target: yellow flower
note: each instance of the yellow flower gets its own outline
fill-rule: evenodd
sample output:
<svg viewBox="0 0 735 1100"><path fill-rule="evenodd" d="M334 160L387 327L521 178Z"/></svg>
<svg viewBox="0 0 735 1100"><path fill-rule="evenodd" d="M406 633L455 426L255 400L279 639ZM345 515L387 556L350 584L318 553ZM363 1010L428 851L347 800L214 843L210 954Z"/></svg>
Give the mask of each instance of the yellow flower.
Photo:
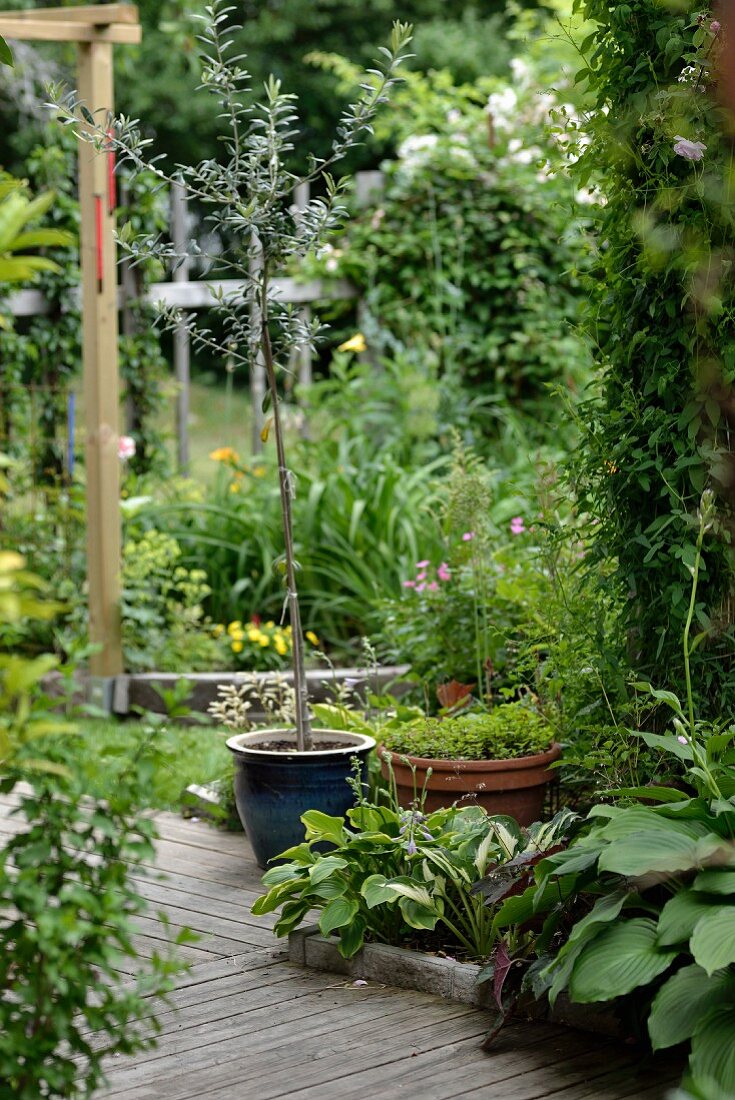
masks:
<svg viewBox="0 0 735 1100"><path fill-rule="evenodd" d="M270 645L270 638L266 635L261 633L261 634L258 640L261 647L266 647Z"/></svg>
<svg viewBox="0 0 735 1100"><path fill-rule="evenodd" d="M241 653L244 647L242 641L237 640L233 642L231 648L234 653Z"/></svg>
<svg viewBox="0 0 735 1100"><path fill-rule="evenodd" d="M319 640L316 634L312 631L305 631L305 637L312 645L317 646L319 645Z"/></svg>
<svg viewBox="0 0 735 1100"><path fill-rule="evenodd" d="M275 646L276 650L279 655L284 656L288 653L288 647L281 636L277 636L275 639Z"/></svg>
<svg viewBox="0 0 735 1100"><path fill-rule="evenodd" d="M341 352L350 352L361 353L367 351L367 346L364 335L359 331L357 334L340 345L337 350Z"/></svg>
<svg viewBox="0 0 735 1100"><path fill-rule="evenodd" d="M274 621L269 621L265 624L267 629L271 630L275 629L275 625Z"/></svg>
<svg viewBox="0 0 735 1100"><path fill-rule="evenodd" d="M250 642L258 642L262 633L258 630L254 628L248 630L247 637Z"/></svg>
<svg viewBox="0 0 735 1100"><path fill-rule="evenodd" d="M228 634L232 636L237 632L242 630L242 623L239 621L234 621L228 625L227 630Z"/></svg>
<svg viewBox="0 0 735 1100"><path fill-rule="evenodd" d="M234 464L239 462L239 457L236 451L232 447L227 446L216 449L209 454L209 458L214 461L223 463Z"/></svg>
<svg viewBox="0 0 735 1100"><path fill-rule="evenodd" d="M223 634L225 627L221 624L216 624L212 629L212 634L214 638L219 638Z"/></svg>
<svg viewBox="0 0 735 1100"><path fill-rule="evenodd" d="M231 632L231 637L233 641L238 642L242 642L245 636L245 631L239 630Z"/></svg>
<svg viewBox="0 0 735 1100"><path fill-rule="evenodd" d="M233 481L229 486L229 493L236 493L241 491L241 484L237 481Z"/></svg>
<svg viewBox="0 0 735 1100"><path fill-rule="evenodd" d="M254 476L259 478L264 476L266 472L266 467L262 465L258 465L252 468L252 472Z"/></svg>

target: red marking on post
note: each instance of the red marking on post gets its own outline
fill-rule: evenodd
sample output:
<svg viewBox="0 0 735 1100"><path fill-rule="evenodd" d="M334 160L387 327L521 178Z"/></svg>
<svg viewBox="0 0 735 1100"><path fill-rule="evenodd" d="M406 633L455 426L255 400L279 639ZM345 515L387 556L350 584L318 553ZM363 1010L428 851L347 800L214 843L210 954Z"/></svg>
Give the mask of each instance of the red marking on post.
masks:
<svg viewBox="0 0 735 1100"><path fill-rule="evenodd" d="M101 293L103 288L104 265L103 248L103 201L101 195L95 195L95 217L96 239L96 264L98 288L98 293Z"/></svg>
<svg viewBox="0 0 735 1100"><path fill-rule="evenodd" d="M110 214L113 214L117 206L116 183L116 177L115 173L116 159L114 147L112 140L114 132L111 127L107 132L108 137L107 156L108 178L108 210Z"/></svg>

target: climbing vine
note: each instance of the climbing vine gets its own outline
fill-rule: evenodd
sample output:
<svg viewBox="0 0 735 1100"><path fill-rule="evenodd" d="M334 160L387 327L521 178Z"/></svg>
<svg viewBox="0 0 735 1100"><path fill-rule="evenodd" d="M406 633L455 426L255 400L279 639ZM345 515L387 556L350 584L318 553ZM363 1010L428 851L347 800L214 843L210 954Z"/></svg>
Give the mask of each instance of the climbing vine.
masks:
<svg viewBox="0 0 735 1100"><path fill-rule="evenodd" d="M617 562L614 577L632 665L662 685L674 686L681 677L680 642L695 551L694 517L702 491L708 484L717 491L719 519L705 549L706 565L695 612L702 641L695 654L700 703L708 702L714 713L735 702L731 539L735 498L735 461L731 434L735 425L735 297L732 278L733 205L729 188L730 149L715 91L721 28L716 17L690 2L667 5L655 0L610 3L605 0L577 0L576 7L593 27L581 47L586 62L576 79L587 82L595 104L583 142L590 142L576 167L582 184L599 183L605 196L598 208L599 251L589 321L604 369L601 391L582 408L584 439L575 470L582 507L593 517L595 555Z"/></svg>

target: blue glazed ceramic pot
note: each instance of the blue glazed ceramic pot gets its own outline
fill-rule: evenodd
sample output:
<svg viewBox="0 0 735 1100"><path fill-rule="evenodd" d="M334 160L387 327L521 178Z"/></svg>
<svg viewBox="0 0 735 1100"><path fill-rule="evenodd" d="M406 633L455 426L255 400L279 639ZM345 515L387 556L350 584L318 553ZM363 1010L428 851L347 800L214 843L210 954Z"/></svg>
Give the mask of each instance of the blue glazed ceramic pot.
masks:
<svg viewBox="0 0 735 1100"><path fill-rule="evenodd" d="M227 746L235 757L235 796L238 813L259 866L265 868L269 861L286 849L304 841L304 827L299 817L308 810L315 809L333 816L343 816L354 803L354 794L347 781L352 772L352 760L356 757L361 761L363 782L366 778L366 759L375 746L375 739L360 734L328 730L313 730L315 741L342 742L343 747L307 752L297 751L295 732L269 729L238 735L228 739ZM270 741L290 741L294 751L275 751L258 747Z"/></svg>

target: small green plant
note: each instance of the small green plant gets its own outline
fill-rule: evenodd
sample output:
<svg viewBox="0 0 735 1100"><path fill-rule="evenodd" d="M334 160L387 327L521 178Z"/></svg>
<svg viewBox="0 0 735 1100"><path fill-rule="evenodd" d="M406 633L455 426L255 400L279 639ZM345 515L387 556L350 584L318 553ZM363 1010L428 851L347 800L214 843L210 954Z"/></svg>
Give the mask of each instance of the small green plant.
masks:
<svg viewBox="0 0 735 1100"><path fill-rule="evenodd" d="M554 738L554 731L550 723L525 700L501 704L489 712L468 712L442 718L426 718L395 724L381 734L384 746L390 752L434 759L468 759L472 760L511 759L541 753L550 747Z"/></svg>
<svg viewBox="0 0 735 1100"><path fill-rule="evenodd" d="M519 858L529 845L535 851L535 829L525 832L509 817L489 817L478 807L451 808L423 814L419 799L411 808L401 808L393 794L386 806L362 800L348 813L346 821L311 810L302 816L307 840L282 855L286 862L267 871L262 880L269 891L254 903L253 912L260 915L281 909L275 928L276 935L287 935L314 910L320 911L319 925L323 935L338 934L340 954L350 958L369 940L397 945L410 941L429 948L435 943L434 930L441 930L442 944L451 943L467 958L484 959L490 954L497 935L493 927L493 915L472 887L489 869ZM327 855L314 851L315 844L332 846Z"/></svg>

